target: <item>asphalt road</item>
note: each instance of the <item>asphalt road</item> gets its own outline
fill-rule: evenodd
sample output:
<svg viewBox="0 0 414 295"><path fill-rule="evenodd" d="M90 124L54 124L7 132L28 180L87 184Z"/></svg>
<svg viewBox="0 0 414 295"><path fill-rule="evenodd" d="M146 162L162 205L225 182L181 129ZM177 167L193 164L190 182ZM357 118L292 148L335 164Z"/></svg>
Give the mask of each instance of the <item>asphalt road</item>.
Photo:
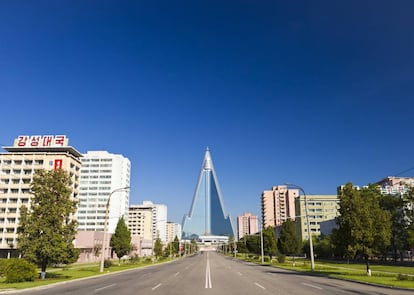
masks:
<svg viewBox="0 0 414 295"><path fill-rule="evenodd" d="M18 292L22 294L31 294L36 295L41 294L88 295L86 294L101 295L147 294L156 295L190 295L208 294L212 295L249 294L259 295L264 294L291 294L295 295L328 294L370 294L381 295L414 294L414 291L398 290L315 276L308 275L280 269L243 262L212 252L204 252L204 253L169 263L156 265L148 267L81 280L62 283Z"/></svg>

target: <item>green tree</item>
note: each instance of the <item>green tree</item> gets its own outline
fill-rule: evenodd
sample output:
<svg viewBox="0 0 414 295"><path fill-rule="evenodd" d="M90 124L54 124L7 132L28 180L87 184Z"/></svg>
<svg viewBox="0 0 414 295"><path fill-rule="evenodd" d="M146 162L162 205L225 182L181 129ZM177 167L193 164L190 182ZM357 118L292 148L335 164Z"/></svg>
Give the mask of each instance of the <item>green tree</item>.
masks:
<svg viewBox="0 0 414 295"><path fill-rule="evenodd" d="M18 248L23 258L38 265L41 269L41 278L45 277L47 266L54 263L60 263L65 264L75 262L78 258L79 254L79 250L74 248L73 240L75 239L77 223L72 217L76 210L77 203L71 196L72 191L71 186L71 182L69 174L62 169L48 171L44 170L35 171L31 185L31 191L33 195L30 209L25 206L21 206L21 213L19 229Z"/></svg>
<svg viewBox="0 0 414 295"><path fill-rule="evenodd" d="M245 237L246 239L246 247L250 253L259 254L261 253L261 241L259 233L258 235L249 235Z"/></svg>
<svg viewBox="0 0 414 295"><path fill-rule="evenodd" d="M191 246L191 253L193 254L198 251L198 247L197 243L195 239L193 239L190 244Z"/></svg>
<svg viewBox="0 0 414 295"><path fill-rule="evenodd" d="M404 202L405 200L404 209L404 215L407 222L409 224L407 228L407 245L408 249L412 249L414 246L414 187L413 187L408 190L408 191L404 196Z"/></svg>
<svg viewBox="0 0 414 295"><path fill-rule="evenodd" d="M280 235L277 244L278 248L280 252L281 253L285 255L293 255L299 252L299 251L301 247L301 241L299 237L296 233L296 228L295 224L292 220L288 219L288 220L282 223L280 230Z"/></svg>
<svg viewBox="0 0 414 295"><path fill-rule="evenodd" d="M320 258L332 259L333 255L333 251L331 243L331 236L326 236L322 235L318 238L314 237L313 242L314 251L314 255L316 255ZM309 250L309 243L307 243L307 246Z"/></svg>
<svg viewBox="0 0 414 295"><path fill-rule="evenodd" d="M405 203L403 198L399 196L387 195L383 195L380 203L382 208L387 211L391 214L391 233L390 246L389 250L393 253L393 258L396 262L399 253L401 256L401 260L403 257L402 252L408 248L408 234L407 229L408 227L407 220L404 215L404 207Z"/></svg>
<svg viewBox="0 0 414 295"><path fill-rule="evenodd" d="M154 248L154 254L156 258L157 259L162 256L162 250L163 246L160 238L158 236L156 240L155 239Z"/></svg>
<svg viewBox="0 0 414 295"><path fill-rule="evenodd" d="M178 237L179 236L175 236L173 244L174 247L173 248L175 254L179 254L180 246L180 241Z"/></svg>
<svg viewBox="0 0 414 295"><path fill-rule="evenodd" d="M391 227L391 214L380 207L381 193L377 187L372 185L366 188L359 190L353 187L352 183L347 183L339 192L339 215L337 218L338 229L332 234L332 242L336 247L338 252L348 256L353 255L359 255L365 258L368 273L370 273L369 258L376 254L383 252L390 243Z"/></svg>
<svg viewBox="0 0 414 295"><path fill-rule="evenodd" d="M110 245L112 249L116 254L118 258L120 265L120 259L124 256L130 253L131 249L131 234L125 222L123 217L121 217L118 222L114 233L111 238L110 243Z"/></svg>
<svg viewBox="0 0 414 295"><path fill-rule="evenodd" d="M237 247L238 253L248 253L247 244L246 242L247 236L245 236L241 238L237 243Z"/></svg>
<svg viewBox="0 0 414 295"><path fill-rule="evenodd" d="M263 230L263 246L264 254L269 256L271 261L273 256L275 256L277 252L277 243L275 231L273 227L269 226L267 228Z"/></svg>

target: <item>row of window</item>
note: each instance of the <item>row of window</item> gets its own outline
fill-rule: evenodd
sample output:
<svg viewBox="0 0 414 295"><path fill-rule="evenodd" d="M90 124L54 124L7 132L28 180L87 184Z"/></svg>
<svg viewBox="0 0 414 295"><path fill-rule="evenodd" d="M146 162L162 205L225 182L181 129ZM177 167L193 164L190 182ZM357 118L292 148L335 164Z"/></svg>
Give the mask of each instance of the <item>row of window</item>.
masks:
<svg viewBox="0 0 414 295"><path fill-rule="evenodd" d="M107 187L104 186L100 187L81 187L80 189L81 191L90 190L111 190L111 187Z"/></svg>
<svg viewBox="0 0 414 295"><path fill-rule="evenodd" d="M21 193L24 194L28 194L30 193L30 189L4 189L0 190L0 192L1 192L5 194L9 193L8 192L12 194L17 194Z"/></svg>
<svg viewBox="0 0 414 295"><path fill-rule="evenodd" d="M97 170L83 170L82 168L81 173L112 173L112 170L108 169L110 170L107 169Z"/></svg>
<svg viewBox="0 0 414 295"><path fill-rule="evenodd" d="M90 219L88 220L92 219L90 216L86 217L87 216L78 216L77 219L79 220L81 220ZM97 220L100 219L105 219L105 216L94 216L93 219L97 219Z"/></svg>
<svg viewBox="0 0 414 295"><path fill-rule="evenodd" d="M93 158L92 159L86 158L81 158L82 163L85 162L100 162L98 161L103 162L112 162L112 159L110 158L103 158L101 159L97 158L99 159Z"/></svg>
<svg viewBox="0 0 414 295"><path fill-rule="evenodd" d="M110 180L100 181L99 182L95 180L96 181L81 181L80 183L81 185L92 184L111 184L111 181Z"/></svg>
<svg viewBox="0 0 414 295"><path fill-rule="evenodd" d="M112 167L112 164L82 164L82 168L97 167Z"/></svg>
<svg viewBox="0 0 414 295"><path fill-rule="evenodd" d="M24 160L13 160L15 161L9 160L4 160L0 162L0 164L7 165L23 165L21 164L28 165L33 165L33 162L36 165L43 165L44 161L42 160Z"/></svg>
<svg viewBox="0 0 414 295"><path fill-rule="evenodd" d="M109 175L99 175L101 176L94 175L88 176L90 175L83 175L82 174L81 179L99 179L97 178L104 179L109 179L113 176Z"/></svg>
<svg viewBox="0 0 414 295"><path fill-rule="evenodd" d="M78 214L105 214L106 211L104 210L95 210L91 211L82 210L78 211Z"/></svg>
<svg viewBox="0 0 414 295"><path fill-rule="evenodd" d="M10 223L16 223L16 218L0 218L0 223L7 223L5 224Z"/></svg>

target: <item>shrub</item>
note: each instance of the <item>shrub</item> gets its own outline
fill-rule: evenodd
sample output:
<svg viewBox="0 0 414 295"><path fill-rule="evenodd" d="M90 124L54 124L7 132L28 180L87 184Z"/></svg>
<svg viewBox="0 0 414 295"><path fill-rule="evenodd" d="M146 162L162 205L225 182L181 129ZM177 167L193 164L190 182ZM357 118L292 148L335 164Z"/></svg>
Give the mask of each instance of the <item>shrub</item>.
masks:
<svg viewBox="0 0 414 295"><path fill-rule="evenodd" d="M0 259L0 277L4 277L6 276L6 272L8 265L9 267L10 262L14 261L16 259Z"/></svg>
<svg viewBox="0 0 414 295"><path fill-rule="evenodd" d="M281 254L281 255L278 256L278 262L280 263L284 263L286 260L286 255Z"/></svg>
<svg viewBox="0 0 414 295"><path fill-rule="evenodd" d="M397 279L397 280L402 281L408 281L413 280L414 282L414 276L410 276L406 274L398 274Z"/></svg>
<svg viewBox="0 0 414 295"><path fill-rule="evenodd" d="M36 266L30 263L23 259L15 259L11 264L10 262L6 270L6 283L11 283L28 281L32 281L36 279L37 275Z"/></svg>
<svg viewBox="0 0 414 295"><path fill-rule="evenodd" d="M110 268L113 264L111 260L107 259L105 259L104 262L104 268Z"/></svg>

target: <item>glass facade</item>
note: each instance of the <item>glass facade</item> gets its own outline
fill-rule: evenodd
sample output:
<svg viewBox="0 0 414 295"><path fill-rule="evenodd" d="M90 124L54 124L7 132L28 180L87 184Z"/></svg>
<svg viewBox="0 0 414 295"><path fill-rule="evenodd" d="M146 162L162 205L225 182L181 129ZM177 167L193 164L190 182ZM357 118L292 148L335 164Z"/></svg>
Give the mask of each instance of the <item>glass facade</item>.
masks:
<svg viewBox="0 0 414 295"><path fill-rule="evenodd" d="M221 195L217 179L209 150L207 149L202 166L196 189L190 211L188 215L184 216L183 223L183 230L182 239L196 239L200 236L207 236L211 235L218 236L234 236L234 232L230 217L225 212Z"/></svg>

